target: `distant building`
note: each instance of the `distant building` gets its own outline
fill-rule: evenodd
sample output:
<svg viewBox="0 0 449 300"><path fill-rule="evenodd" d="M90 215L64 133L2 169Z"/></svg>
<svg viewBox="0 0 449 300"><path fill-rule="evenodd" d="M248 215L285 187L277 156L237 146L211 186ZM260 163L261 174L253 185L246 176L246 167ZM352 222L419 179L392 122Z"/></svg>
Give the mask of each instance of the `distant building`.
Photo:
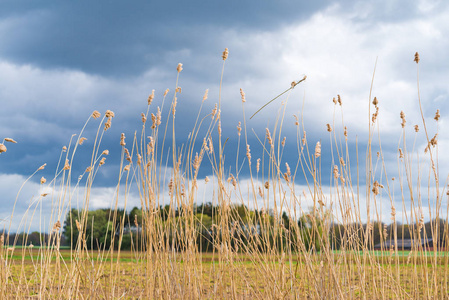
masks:
<svg viewBox="0 0 449 300"><path fill-rule="evenodd" d="M129 226L124 226L122 234L124 235L129 234L140 234L142 233L142 229L139 225L139 227L133 225ZM118 228L115 233L116 236L119 236L120 234L120 228Z"/></svg>
<svg viewBox="0 0 449 300"><path fill-rule="evenodd" d="M433 251L434 250L434 246L432 238L417 240L409 239L398 239L397 242L397 249L400 250L424 249L425 249L429 251ZM389 240L382 243L377 244L374 246L374 250L389 250L394 247L394 240ZM442 245L438 245L439 251L445 250L446 249Z"/></svg>

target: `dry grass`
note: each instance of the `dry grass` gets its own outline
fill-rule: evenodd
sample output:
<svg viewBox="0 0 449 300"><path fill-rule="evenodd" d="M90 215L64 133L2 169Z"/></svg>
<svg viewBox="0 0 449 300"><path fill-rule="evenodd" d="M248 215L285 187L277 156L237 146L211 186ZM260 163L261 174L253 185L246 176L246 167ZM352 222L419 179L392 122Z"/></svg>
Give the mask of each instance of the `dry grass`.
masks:
<svg viewBox="0 0 449 300"><path fill-rule="evenodd" d="M337 112L327 125L333 163L329 166L322 165L322 144L318 141L308 141L302 115L292 122L297 129L297 160L285 162L283 153L286 141L282 137L282 130L288 120L285 116L285 105L278 110L275 122L258 144L249 145L245 116L245 93L241 89L243 114L236 133L238 140L238 157L234 166L224 161L226 140L222 137L221 100L221 82L218 101L211 113L203 113L203 105L208 97L208 90L204 95L194 126L186 143L178 146L175 131L176 107L181 91L177 81L182 74L182 64L178 64L176 82L171 102L167 100L168 90L164 93L161 107L151 107L156 95L154 89L148 99L148 109L141 117L143 123L142 132L127 140L124 133L116 144L122 147L120 170L116 197L110 202L114 212L110 216L111 228L119 228L117 236L114 229L107 233L112 239L112 247L89 250L87 226L91 191L98 170L105 164L108 151L101 148L102 136L111 126L114 112L108 110L102 120L99 112L94 111L80 132L61 153L60 164L51 182L42 177L41 182L53 188L52 226L46 229L52 233L48 248L37 249L1 247L0 252L0 298L125 299L249 299L445 299L448 294L448 256L436 251L429 251L417 244L405 255L398 247L397 217L400 213L406 219L413 241L429 238L446 243L448 236L448 223L432 222L431 236L425 236L423 207L430 206L432 220L448 213L442 210L445 190L439 187L437 135L430 134L423 115L423 126L428 145L426 149L428 166L421 161L418 169L428 171L428 206L423 200L420 173L415 174L414 147L410 150L405 141L407 127L405 114L401 112L403 132L398 148L398 179L388 177L380 140L374 150L373 141L378 130L379 100L369 97L369 134L365 159L350 156L347 130L341 112L341 125ZM220 208L210 229L215 236L210 254L201 252L196 243L204 232L199 226L194 205L202 200L203 185L213 186L213 203ZM140 196L143 218L141 224L136 223L143 233L130 252L120 251L126 218L117 215L118 207L128 208L129 193L136 190ZM89 122L100 122L93 142L92 156L82 177L73 185L72 164L78 147L87 139L83 133ZM76 190L84 191L83 202L78 217L68 221L79 230L71 250L61 250L61 224L70 209L74 207L73 196ZM392 233L382 227L379 203L382 197L391 200ZM373 251L375 233L394 244L383 252ZM204 179L199 177L199 170L206 159L212 173ZM395 207L393 185L401 189L402 207ZM232 213L232 202L246 205L245 212L237 215ZM365 174L366 189L362 189L359 161L365 161ZM167 220L163 219L160 204L171 204ZM33 216L42 198L49 195L42 195L28 208ZM307 181L307 190L297 192L295 182ZM336 112L344 105L339 94L333 101ZM252 158L251 149L263 149L263 157ZM314 205L309 211L300 205L307 199ZM323 183L322 174L329 170L330 184ZM223 72L229 53L227 48L223 54ZM10 227L2 238L5 242L9 240ZM287 225L282 213L295 222ZM344 229L335 232L336 222ZM361 211L361 201L365 202L366 211ZM248 207L256 209L262 213L254 214ZM0 152L5 152L6 148L2 142ZM334 250L337 239L341 248ZM294 82L288 92L300 82ZM181 215L174 215L176 207ZM302 219L306 227L297 223ZM343 136L337 128L344 129ZM435 121L440 118L438 110Z"/></svg>

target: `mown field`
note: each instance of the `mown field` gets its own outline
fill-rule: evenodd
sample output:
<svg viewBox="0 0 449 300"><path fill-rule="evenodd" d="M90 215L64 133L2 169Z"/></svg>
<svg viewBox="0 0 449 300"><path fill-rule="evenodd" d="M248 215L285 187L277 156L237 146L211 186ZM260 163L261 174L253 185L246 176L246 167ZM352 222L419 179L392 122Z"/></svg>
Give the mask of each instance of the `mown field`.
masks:
<svg viewBox="0 0 449 300"><path fill-rule="evenodd" d="M248 254L237 253L233 255L232 263L227 262L226 272L220 272L219 264L221 257L214 253L206 253L198 254L194 261L198 273L195 280L200 298L216 298L217 287L220 286L223 298L244 299L248 297L264 299L277 290L285 291L284 298L291 299L292 294L301 298L309 298L316 294L317 285L325 290L327 284L335 284L332 272L337 270L341 276L338 281L342 288L342 292L345 297L362 300L362 295L375 298L380 292L387 299L395 299L404 297L427 298L423 292L428 284L424 278L435 276L441 289L447 289L448 270L446 266L449 253L439 253L436 269L430 260L433 254L428 253L426 257L410 258L410 251L399 252L399 256L391 255L387 252L375 251L369 258L366 266L362 266L367 288L362 292L359 261L363 260L363 252L343 254L339 251L334 251L334 260L331 264L322 262L326 261L325 254L312 254L310 258L312 264L308 265L302 258L301 254L292 254L291 259L287 260L280 255L268 255L257 262ZM98 250L86 253L86 259L75 259L72 250L60 250L59 261L55 255L47 268L48 276L47 280L52 283L52 291L63 291L72 266L90 270L89 274L96 274L93 278L85 277L80 279L80 286L91 285L98 287L80 294L88 298L94 296L99 299L123 298L128 299L141 299L147 297L145 287L148 282L148 274L155 276L155 289L152 297L164 299L167 295L163 293L163 285L171 278L159 278L166 270L152 271L148 272L147 267L160 265L155 261L148 264L143 253L124 251L105 257ZM16 283L22 298L39 294L39 267L42 257L39 249L28 249L23 253L16 253L11 256L11 274L22 274L22 278L16 275L11 275L10 280ZM185 287L191 279L182 274L186 269L185 254L179 253L167 257L167 264L171 269L173 278L185 278L175 284ZM388 281L397 279L388 278L387 274L393 274L399 279L400 285L392 289ZM57 262L62 265L60 269L56 267ZM318 276L309 276L310 273Z"/></svg>

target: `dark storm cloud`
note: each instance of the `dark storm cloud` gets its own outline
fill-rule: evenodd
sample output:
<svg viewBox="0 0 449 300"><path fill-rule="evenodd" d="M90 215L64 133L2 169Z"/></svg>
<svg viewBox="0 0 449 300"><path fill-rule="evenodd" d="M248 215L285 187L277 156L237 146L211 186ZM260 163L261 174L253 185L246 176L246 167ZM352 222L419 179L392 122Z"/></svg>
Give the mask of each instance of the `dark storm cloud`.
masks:
<svg viewBox="0 0 449 300"><path fill-rule="evenodd" d="M306 18L318 9L328 5L329 1L315 1L305 4L293 3L289 1L264 2L256 1L229 1L222 3L211 1L135 1L131 4L123 1L106 2L102 1L79 1L75 2L33 1L17 2L10 1L3 5L0 17L5 25L0 34L1 40L0 55L5 58L18 64L31 64L44 68L69 68L106 76L137 75L146 70L149 66L171 62L170 52L182 49L194 49L201 52L218 42L220 31L232 28L238 30L272 30L285 24Z"/></svg>

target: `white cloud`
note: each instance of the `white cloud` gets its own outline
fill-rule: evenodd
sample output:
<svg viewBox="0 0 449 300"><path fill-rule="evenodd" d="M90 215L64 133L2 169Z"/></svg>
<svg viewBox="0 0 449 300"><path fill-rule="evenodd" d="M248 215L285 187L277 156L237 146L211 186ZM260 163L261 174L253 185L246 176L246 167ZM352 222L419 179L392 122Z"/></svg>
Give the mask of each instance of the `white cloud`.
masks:
<svg viewBox="0 0 449 300"><path fill-rule="evenodd" d="M449 10L444 10L432 15L395 22L364 23L350 17L352 13L334 7L315 14L309 20L295 25L291 25L274 32L229 34L232 39L230 59L241 59L235 55L246 53L244 65L254 65L254 73L260 72L259 77L251 81L246 88L248 106L253 110L287 87L292 80L298 80L304 72L308 77L290 100L289 108L300 111L304 89L305 93L305 113L306 123L311 127L317 126L325 131L325 124L331 121L333 112L332 98L338 94L342 96L345 121L352 132L366 133L368 121L368 99L373 71L377 56L378 61L372 97L377 96L380 104L380 116L382 120L382 128L388 134L394 127L399 128L399 111L404 110L407 114L410 122L419 122L420 118L417 99L416 76L416 64L412 61L415 51L421 52L421 64L423 69L439 68L439 63L445 60L444 50L449 44L443 19L449 18ZM428 96L436 90L440 93L437 97L447 97L449 90L443 77L438 79L427 71L425 75L421 74L421 94L425 110L437 110L430 101ZM263 122L270 116L272 109L278 106L281 100L277 101L258 115L258 123ZM232 52L239 52L231 57Z"/></svg>

